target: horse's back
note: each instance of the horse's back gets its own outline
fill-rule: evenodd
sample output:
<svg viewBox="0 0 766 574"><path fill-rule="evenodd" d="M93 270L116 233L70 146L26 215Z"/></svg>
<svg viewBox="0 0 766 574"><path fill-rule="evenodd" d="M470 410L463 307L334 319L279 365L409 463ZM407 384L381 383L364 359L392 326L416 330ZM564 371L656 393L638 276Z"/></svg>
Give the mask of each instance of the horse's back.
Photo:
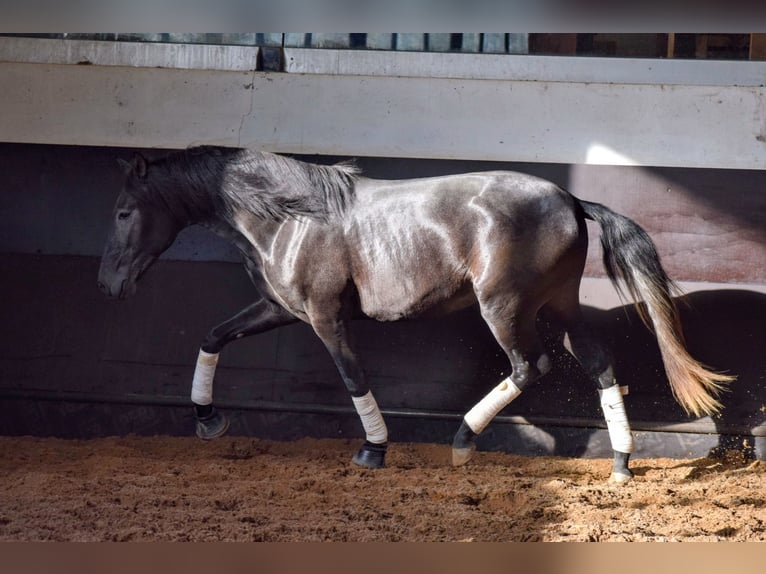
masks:
<svg viewBox="0 0 766 574"><path fill-rule="evenodd" d="M581 233L580 225L582 218L578 213L575 199L556 184L535 176L511 171L492 171L396 181L361 179L357 187L356 204L349 220L351 224L368 228L366 236L379 240L391 235L432 235L448 242L454 254L465 257L489 235L497 236L498 241L508 244L531 243L546 244L542 232L556 233L561 242L577 238Z"/></svg>
<svg viewBox="0 0 766 574"><path fill-rule="evenodd" d="M359 292L362 311L372 317L386 320L432 312L447 312L476 302L476 291L505 283L511 288L528 288L536 282L544 286L561 279L556 269L562 259L576 257L576 269L584 258L581 242L584 229L577 217L573 198L554 184L539 178L513 172L484 172L410 180L390 181L362 179L358 182L355 204L345 224L353 278Z"/></svg>

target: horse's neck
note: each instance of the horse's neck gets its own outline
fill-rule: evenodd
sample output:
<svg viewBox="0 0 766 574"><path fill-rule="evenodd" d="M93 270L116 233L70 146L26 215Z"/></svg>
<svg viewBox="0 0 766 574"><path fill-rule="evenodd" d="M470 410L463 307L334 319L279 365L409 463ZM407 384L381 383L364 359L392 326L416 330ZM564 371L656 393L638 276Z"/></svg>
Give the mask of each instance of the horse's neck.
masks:
<svg viewBox="0 0 766 574"><path fill-rule="evenodd" d="M250 244L245 237L230 224L222 219L213 219L201 223L201 225L205 227L220 237L233 245L243 252L247 252L251 248Z"/></svg>
<svg viewBox="0 0 766 574"><path fill-rule="evenodd" d="M282 223L280 222L259 220L254 222L250 220L246 222L235 217L231 222L228 218L217 217L202 224L220 237L234 245L249 259L260 260L260 254L267 250Z"/></svg>

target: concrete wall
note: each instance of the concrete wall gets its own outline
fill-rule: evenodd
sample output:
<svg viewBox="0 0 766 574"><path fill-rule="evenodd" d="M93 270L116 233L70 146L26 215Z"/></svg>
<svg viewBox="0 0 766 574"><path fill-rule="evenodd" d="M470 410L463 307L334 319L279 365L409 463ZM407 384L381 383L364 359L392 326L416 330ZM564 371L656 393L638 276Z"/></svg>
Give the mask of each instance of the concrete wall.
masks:
<svg viewBox="0 0 766 574"><path fill-rule="evenodd" d="M334 155L544 162L716 168L761 169L766 163L766 99L763 85L766 63L551 57L541 56L284 49L284 73L257 71L259 48L238 46L179 46L14 38L0 38L0 73L2 77L0 139L17 142L183 148L193 143L254 146L278 152Z"/></svg>

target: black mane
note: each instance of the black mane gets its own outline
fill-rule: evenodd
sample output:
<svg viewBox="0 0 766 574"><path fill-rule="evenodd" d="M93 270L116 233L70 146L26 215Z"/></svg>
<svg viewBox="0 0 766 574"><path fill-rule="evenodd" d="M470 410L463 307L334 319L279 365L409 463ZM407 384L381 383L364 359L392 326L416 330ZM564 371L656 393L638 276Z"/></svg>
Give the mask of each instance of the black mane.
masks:
<svg viewBox="0 0 766 574"><path fill-rule="evenodd" d="M346 163L329 166L315 165L279 155L240 148L201 146L187 149L149 163L143 186L144 192L137 198L162 203L174 216L191 221L201 221L212 215L214 211L223 211L220 215L231 216L238 211L245 211L261 218L276 220L302 216L325 221L332 217L342 215L354 199L354 183L360 171L354 166Z"/></svg>

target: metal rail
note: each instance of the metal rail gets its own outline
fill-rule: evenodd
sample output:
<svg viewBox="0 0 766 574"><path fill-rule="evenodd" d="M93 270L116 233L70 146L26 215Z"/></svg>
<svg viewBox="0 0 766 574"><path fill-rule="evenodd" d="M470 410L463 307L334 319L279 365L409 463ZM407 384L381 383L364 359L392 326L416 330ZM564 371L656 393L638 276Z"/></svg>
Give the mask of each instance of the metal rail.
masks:
<svg viewBox="0 0 766 574"><path fill-rule="evenodd" d="M154 396L130 393L121 394L91 393L26 389L0 389L0 400L23 400L172 407L190 408L191 404L187 397L160 395ZM766 437L766 423L754 426L723 424L717 425L708 419L686 422L674 423L643 421L630 421L633 431ZM234 410L345 415L357 415L352 406L315 404L254 400L223 400L216 400L216 406L223 409ZM500 415L494 418L493 423L541 427L564 427L606 429L604 420L581 417L564 417ZM382 413L389 417L460 421L464 413L404 408L381 408Z"/></svg>

